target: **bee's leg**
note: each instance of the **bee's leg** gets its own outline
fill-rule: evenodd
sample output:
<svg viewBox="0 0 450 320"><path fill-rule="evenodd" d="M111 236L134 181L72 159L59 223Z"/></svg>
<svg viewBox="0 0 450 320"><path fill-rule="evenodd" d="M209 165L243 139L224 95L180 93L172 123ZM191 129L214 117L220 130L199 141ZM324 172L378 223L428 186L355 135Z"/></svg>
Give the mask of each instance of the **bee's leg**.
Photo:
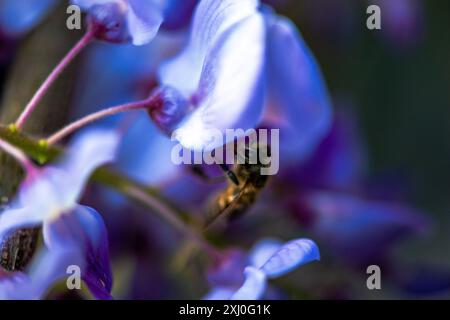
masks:
<svg viewBox="0 0 450 320"><path fill-rule="evenodd" d="M225 172L230 180L237 186L239 186L239 181L235 173L229 169L229 167L225 164L219 164L220 168Z"/></svg>
<svg viewBox="0 0 450 320"><path fill-rule="evenodd" d="M223 182L223 178L222 176L216 177L212 177L205 173L204 169L199 165L190 165L190 170L196 175L203 180L207 182L217 183L219 182ZM234 172L230 170L226 164L219 164L220 168L224 171L229 179L237 186L239 185L239 181L237 177Z"/></svg>

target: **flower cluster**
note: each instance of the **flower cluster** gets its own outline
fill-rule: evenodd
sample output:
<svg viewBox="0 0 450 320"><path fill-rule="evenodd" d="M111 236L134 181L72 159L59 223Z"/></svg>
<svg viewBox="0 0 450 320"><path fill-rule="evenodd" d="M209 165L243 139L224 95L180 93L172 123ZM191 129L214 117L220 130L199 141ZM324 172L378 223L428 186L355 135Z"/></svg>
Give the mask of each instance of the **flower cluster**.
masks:
<svg viewBox="0 0 450 320"><path fill-rule="evenodd" d="M109 298L112 284L111 271L109 260L107 232L102 218L95 210L77 203L92 172L98 167L113 160L119 139L115 132L96 130L83 133L71 146L70 153L57 163L43 168L35 168L28 170L26 179L21 184L17 197L8 209L0 214L0 240L17 229L41 226L44 246L35 259L27 274L13 272L0 277L0 297L12 299L39 299L54 282L64 278L68 267L72 265L77 266L82 270L82 277L94 295L99 298Z"/></svg>
<svg viewBox="0 0 450 320"><path fill-rule="evenodd" d="M117 260L133 257L131 265L116 264L129 281L130 296L149 283L140 278L139 267L151 273L167 258L164 253L175 251L184 271L196 252L207 253L208 263L201 268L211 289L204 299L261 299L269 297L273 287L269 280L284 276L300 266L320 259L319 248L313 240L301 238L283 243L254 230L263 224L257 219L270 212L268 232L298 235L298 221L320 245L322 251L354 265L384 260L393 244L405 235L425 230L427 225L421 214L406 204L373 195L368 189L366 153L359 139L360 135L350 114L334 107L318 62L294 23L286 17L278 15L267 3L274 5L288 1L231 0L69 0L68 4L78 5L86 15L87 32L49 76L6 135L0 134L0 148L24 165L25 175L14 198L0 214L0 245L6 243L20 230L36 227L39 231L38 250L30 253L31 261L20 270L0 270L0 299L44 299L56 284L67 279L71 266L79 268L83 282L96 299L112 299L112 278L110 248ZM174 140L193 153L214 150L235 142L236 138L225 135L226 129L241 129L243 139L247 129L280 128L280 173L269 181L253 186L242 172L251 164L231 168L210 166L177 166L171 162ZM81 61L70 117L78 119L39 143L20 130L49 88L66 67L88 44L92 44ZM41 21L57 1L0 0L0 41L18 38ZM217 197L214 192L220 193L219 214L223 216L242 199L244 208L253 206L254 213L237 228L230 222L222 228L209 228L205 205ZM122 196L128 196L162 218L187 238L184 244L128 201ZM85 192L93 172L112 161L116 166L97 180L121 193L92 188ZM62 151L59 160L39 166L27 157L36 157L36 148L43 152ZM229 234L249 241L262 238L248 253L227 242ZM72 133L90 124L64 148L52 149ZM166 287L166 266L154 286ZM226 184L222 170L226 170L233 183ZM287 225L275 224L282 219L290 219ZM104 218L92 207L103 208ZM225 139L213 139L218 130ZM257 199L257 192L266 192L267 196ZM261 207L270 203L269 211ZM206 228L196 228L199 222Z"/></svg>

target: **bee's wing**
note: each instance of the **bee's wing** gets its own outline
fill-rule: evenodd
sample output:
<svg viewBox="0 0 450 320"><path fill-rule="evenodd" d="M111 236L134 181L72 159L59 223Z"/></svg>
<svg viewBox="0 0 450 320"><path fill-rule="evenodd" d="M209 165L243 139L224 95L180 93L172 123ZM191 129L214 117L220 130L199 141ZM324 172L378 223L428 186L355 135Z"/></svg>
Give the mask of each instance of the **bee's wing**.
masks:
<svg viewBox="0 0 450 320"><path fill-rule="evenodd" d="M214 212L206 218L206 220L204 226L205 229L208 228L222 216L229 216L230 214L235 208L239 201L242 197L245 191L249 184L247 180L238 193L234 196L232 201L226 206L220 210L216 212Z"/></svg>

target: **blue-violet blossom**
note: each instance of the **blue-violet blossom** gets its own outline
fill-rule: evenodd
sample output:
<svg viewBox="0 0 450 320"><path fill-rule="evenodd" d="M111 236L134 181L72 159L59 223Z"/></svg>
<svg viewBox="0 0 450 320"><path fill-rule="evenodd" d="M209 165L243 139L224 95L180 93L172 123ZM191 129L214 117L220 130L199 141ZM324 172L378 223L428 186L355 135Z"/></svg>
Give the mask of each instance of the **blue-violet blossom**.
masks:
<svg viewBox="0 0 450 320"><path fill-rule="evenodd" d="M204 298L212 300L223 300L227 299L238 300L252 300L259 299L263 297L267 287L267 280L282 276L302 265L316 260L320 260L320 254L317 245L312 241L308 239L296 239L283 244L276 240L270 239L265 239L257 243L247 256L239 251L230 251L225 260L217 267L209 273L209 280L214 286L209 294Z"/></svg>
<svg viewBox="0 0 450 320"><path fill-rule="evenodd" d="M22 35L39 23L47 12L56 4L57 0L0 0L0 30L10 37L16 37Z"/></svg>
<svg viewBox="0 0 450 320"><path fill-rule="evenodd" d="M162 65L159 71L159 77L162 88L170 93L162 96L167 100L162 106L162 110L153 110L151 115L155 121L164 131L172 134L184 147L197 151L214 149L230 142L221 137L217 140L217 131L222 133L227 129L250 129L262 124L277 125L282 128L281 137L290 140L290 144L283 144L291 155L305 157L329 129L331 114L331 108L325 85L314 57L304 43L292 22L287 19L276 15L265 7L260 7L259 0L202 0L197 7L192 24L190 40L185 50ZM281 116L269 117L271 109L276 109Z"/></svg>
<svg viewBox="0 0 450 320"><path fill-rule="evenodd" d="M69 154L56 164L31 170L20 186L17 196L9 208L0 214L0 239L20 228L42 226L44 247L33 260L27 273L16 272L0 274L0 299L39 299L53 283L67 276L66 271L69 266L78 266L81 271L81 276L95 297L100 298L110 298L112 280L108 248L107 233L102 218L94 209L78 204L77 202L92 172L98 167L113 160L119 140L116 132L96 129L81 134L71 146Z"/></svg>
<svg viewBox="0 0 450 320"><path fill-rule="evenodd" d="M119 43L126 42L131 42L136 45L143 45L149 43L156 35L163 21L165 8L170 1L160 0L71 0L72 3L88 13L88 17L93 27L96 28L96 37L102 40Z"/></svg>

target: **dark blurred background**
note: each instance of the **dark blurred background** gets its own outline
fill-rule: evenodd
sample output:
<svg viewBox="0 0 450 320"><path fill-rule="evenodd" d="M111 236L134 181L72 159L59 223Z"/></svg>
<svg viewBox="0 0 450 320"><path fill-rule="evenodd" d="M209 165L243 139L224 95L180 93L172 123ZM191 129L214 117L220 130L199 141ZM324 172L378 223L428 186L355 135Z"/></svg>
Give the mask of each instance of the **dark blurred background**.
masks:
<svg viewBox="0 0 450 320"><path fill-rule="evenodd" d="M341 101L350 104L358 114L362 132L368 148L371 174L377 176L392 172L403 177L415 205L425 210L432 218L434 231L431 238L423 239L413 244L404 258L414 260L425 259L450 269L450 207L450 32L450 1L406 1L417 7L415 22L401 23L402 14L393 17L394 22L388 20L389 1L359 1L307 0L303 1L284 1L284 6L280 6L279 11L294 20L319 61L331 92L337 104ZM382 30L368 30L366 26L366 9L369 4L379 4L382 11ZM397 22L398 27L390 27Z"/></svg>

